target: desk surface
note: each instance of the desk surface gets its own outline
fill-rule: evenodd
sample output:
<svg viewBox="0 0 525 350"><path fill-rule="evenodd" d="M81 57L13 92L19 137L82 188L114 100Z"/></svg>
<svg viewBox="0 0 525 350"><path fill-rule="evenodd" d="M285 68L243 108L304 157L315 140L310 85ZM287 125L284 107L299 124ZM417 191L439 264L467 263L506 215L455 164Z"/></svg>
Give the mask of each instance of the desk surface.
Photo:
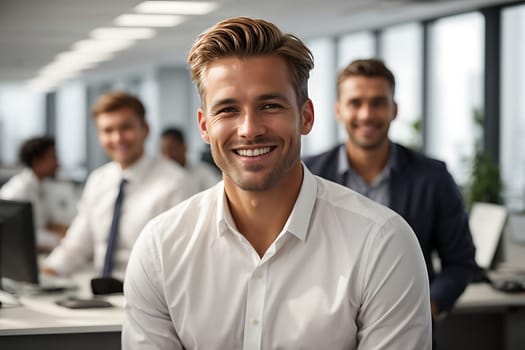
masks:
<svg viewBox="0 0 525 350"><path fill-rule="evenodd" d="M53 295L55 296L36 296L19 298L23 306L13 307L7 307L0 310L0 336L5 335L74 333L109 332L120 332L123 319L122 296L107 299L117 306L107 309L75 310L65 308L54 304L54 301L63 296Z"/></svg>
<svg viewBox="0 0 525 350"><path fill-rule="evenodd" d="M107 300L114 304L114 308L104 309L72 310L56 305L54 301L65 296L56 294L54 295L43 295L23 297L19 300L23 306L0 308L0 336L7 335L66 333L113 332L120 332L124 317L123 306L123 295L107 296ZM456 304L456 311L465 311L472 309L490 307L500 307L525 306L525 293L508 294L496 290L484 283L470 284Z"/></svg>
<svg viewBox="0 0 525 350"><path fill-rule="evenodd" d="M500 307L525 306L525 292L519 293L505 293L495 289L486 283L476 283L469 285L456 304L456 309L462 310L464 309L486 307Z"/></svg>
<svg viewBox="0 0 525 350"><path fill-rule="evenodd" d="M92 309L68 309L55 304L56 300L65 298L68 294L46 294L42 295L24 296L19 298L20 306L13 306L7 305L0 309L0 336L13 335L73 333L120 332L124 318L123 305L123 295L117 295L103 297L113 304L114 308ZM84 297L91 297L89 290L90 274L83 274L75 278L80 287L79 291L68 293Z"/></svg>

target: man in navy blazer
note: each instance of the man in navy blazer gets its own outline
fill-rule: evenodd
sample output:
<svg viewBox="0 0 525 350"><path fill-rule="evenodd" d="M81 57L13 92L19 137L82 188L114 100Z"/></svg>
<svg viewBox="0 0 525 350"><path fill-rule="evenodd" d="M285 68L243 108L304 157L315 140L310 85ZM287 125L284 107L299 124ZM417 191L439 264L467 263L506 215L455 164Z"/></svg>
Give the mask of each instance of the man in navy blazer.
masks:
<svg viewBox="0 0 525 350"><path fill-rule="evenodd" d="M355 60L338 75L338 99L336 103L336 118L345 126L348 136L347 141L324 153L303 159L305 163L313 173L348 187L391 208L402 216L413 229L421 245L429 275L432 312L434 316L451 309L476 272L475 251L468 224L468 218L458 189L444 163L424 156L389 140L388 133L390 124L397 114L397 105L394 99L395 79L392 73L379 59ZM435 252L439 258L441 267L439 272L433 267L432 257Z"/></svg>

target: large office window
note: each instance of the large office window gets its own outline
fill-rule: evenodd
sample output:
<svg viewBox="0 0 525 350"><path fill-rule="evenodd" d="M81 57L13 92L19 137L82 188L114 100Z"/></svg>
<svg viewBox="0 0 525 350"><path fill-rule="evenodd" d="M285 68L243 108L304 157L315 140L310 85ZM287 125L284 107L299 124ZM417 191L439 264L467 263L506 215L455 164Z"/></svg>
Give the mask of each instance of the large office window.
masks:
<svg viewBox="0 0 525 350"><path fill-rule="evenodd" d="M337 58L337 69L339 70L349 64L352 60L372 57L376 55L375 48L375 41L374 36L371 32L365 31L367 32L359 32L345 35L339 38L337 49L338 53Z"/></svg>
<svg viewBox="0 0 525 350"><path fill-rule="evenodd" d="M45 109L45 94L29 90L22 84L13 84L0 86L0 160L1 165L12 166L18 164L18 152L21 145L28 137L40 136L45 133L46 124Z"/></svg>
<svg viewBox="0 0 525 350"><path fill-rule="evenodd" d="M314 104L315 118L314 126L310 134L304 138L303 147L303 154L306 155L319 153L334 145L336 131L335 124L334 106L335 100L335 44L333 40L328 38L313 40L307 43L314 57L315 66L311 73L308 86L309 90L309 94Z"/></svg>
<svg viewBox="0 0 525 350"><path fill-rule="evenodd" d="M423 40L422 31L422 26L418 23L410 23L388 28L382 33L381 40L381 56L387 65L395 75L396 81L396 85L395 98L398 104L398 115L395 121L391 124L390 135L392 140L413 148L420 149L422 142L422 136L418 127L422 116L422 47Z"/></svg>
<svg viewBox="0 0 525 350"><path fill-rule="evenodd" d="M86 89L83 83L79 82L70 82L59 88L56 92L56 134L57 152L60 163L60 174L67 178L72 178L78 181L83 181L87 175L87 171L86 167L87 161L86 156L87 152L86 147L86 112L89 108L86 105ZM88 121L91 122L91 117Z"/></svg>
<svg viewBox="0 0 525 350"><path fill-rule="evenodd" d="M345 35L339 38L337 46L337 73L345 67L352 61L356 59L361 59L374 57L376 56L375 43L375 37L371 32L365 31L367 32L359 32ZM337 133L337 141L342 142L348 138L344 126L338 124ZM334 86L336 83L336 75L333 81Z"/></svg>
<svg viewBox="0 0 525 350"><path fill-rule="evenodd" d="M429 76L428 99L429 103L428 114L427 152L431 155L445 161L457 183L465 186L469 181L471 161L474 153L475 141L477 136L474 114L483 110L482 96L483 90L484 66L483 62L484 52L484 20L481 14L476 12L442 19L431 25L429 29Z"/></svg>
<svg viewBox="0 0 525 350"><path fill-rule="evenodd" d="M501 103L502 109L500 135L501 145L500 152L501 167L504 186L504 198L507 205L510 209L521 211L525 209L525 100L525 68L523 64L525 58L525 5L504 9L502 19L503 26L502 43L502 80Z"/></svg>

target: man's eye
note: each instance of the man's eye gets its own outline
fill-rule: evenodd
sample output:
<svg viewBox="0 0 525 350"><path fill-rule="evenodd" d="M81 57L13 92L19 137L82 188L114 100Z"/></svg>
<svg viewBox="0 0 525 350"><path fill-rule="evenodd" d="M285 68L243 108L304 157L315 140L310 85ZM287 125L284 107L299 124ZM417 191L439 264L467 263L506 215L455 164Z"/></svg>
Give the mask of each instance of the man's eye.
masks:
<svg viewBox="0 0 525 350"><path fill-rule="evenodd" d="M383 107L387 105L387 101L384 99L380 99L372 101L371 105L374 107Z"/></svg>
<svg viewBox="0 0 525 350"><path fill-rule="evenodd" d="M277 109L281 107L280 105L273 103L267 103L269 104L264 104L262 108L262 109L266 110Z"/></svg>
<svg viewBox="0 0 525 350"><path fill-rule="evenodd" d="M216 114L231 113L232 113L236 112L236 108L232 107L227 107L223 108L219 110L218 110Z"/></svg>

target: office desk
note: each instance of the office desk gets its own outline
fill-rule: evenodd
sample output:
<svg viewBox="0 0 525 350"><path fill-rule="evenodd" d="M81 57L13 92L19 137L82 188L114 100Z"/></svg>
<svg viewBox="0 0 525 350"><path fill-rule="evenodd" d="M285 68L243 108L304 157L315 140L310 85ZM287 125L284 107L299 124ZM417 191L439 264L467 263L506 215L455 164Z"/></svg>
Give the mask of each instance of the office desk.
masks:
<svg viewBox="0 0 525 350"><path fill-rule="evenodd" d="M0 309L0 349L28 349L51 349L55 350L70 349L78 350L91 349L101 350L110 349L120 349L120 337L123 318L123 296L111 296L106 298L117 307L111 309L71 310L55 305L53 301L64 296L56 295L21 297L22 307ZM487 284L472 284L467 289L458 302L455 309L444 319L436 322L436 336L438 349L454 350L458 349L495 350L525 350L525 293L515 294L507 294L495 290Z"/></svg>
<svg viewBox="0 0 525 350"><path fill-rule="evenodd" d="M120 335L124 316L123 307L123 295L109 296L105 298L114 304L114 308L73 310L56 305L55 300L66 297L58 293L53 295L44 295L26 296L19 299L21 306L0 308L0 349L5 350L17 349L30 350L34 349L75 350L94 349L98 350L113 349L120 349ZM85 290L80 290L79 295L88 296Z"/></svg>
<svg viewBox="0 0 525 350"><path fill-rule="evenodd" d="M445 318L436 322L435 328L436 340L439 349L453 350L457 349L494 350L525 350L525 293L510 294L501 292L484 283L470 284L458 301L454 310Z"/></svg>

